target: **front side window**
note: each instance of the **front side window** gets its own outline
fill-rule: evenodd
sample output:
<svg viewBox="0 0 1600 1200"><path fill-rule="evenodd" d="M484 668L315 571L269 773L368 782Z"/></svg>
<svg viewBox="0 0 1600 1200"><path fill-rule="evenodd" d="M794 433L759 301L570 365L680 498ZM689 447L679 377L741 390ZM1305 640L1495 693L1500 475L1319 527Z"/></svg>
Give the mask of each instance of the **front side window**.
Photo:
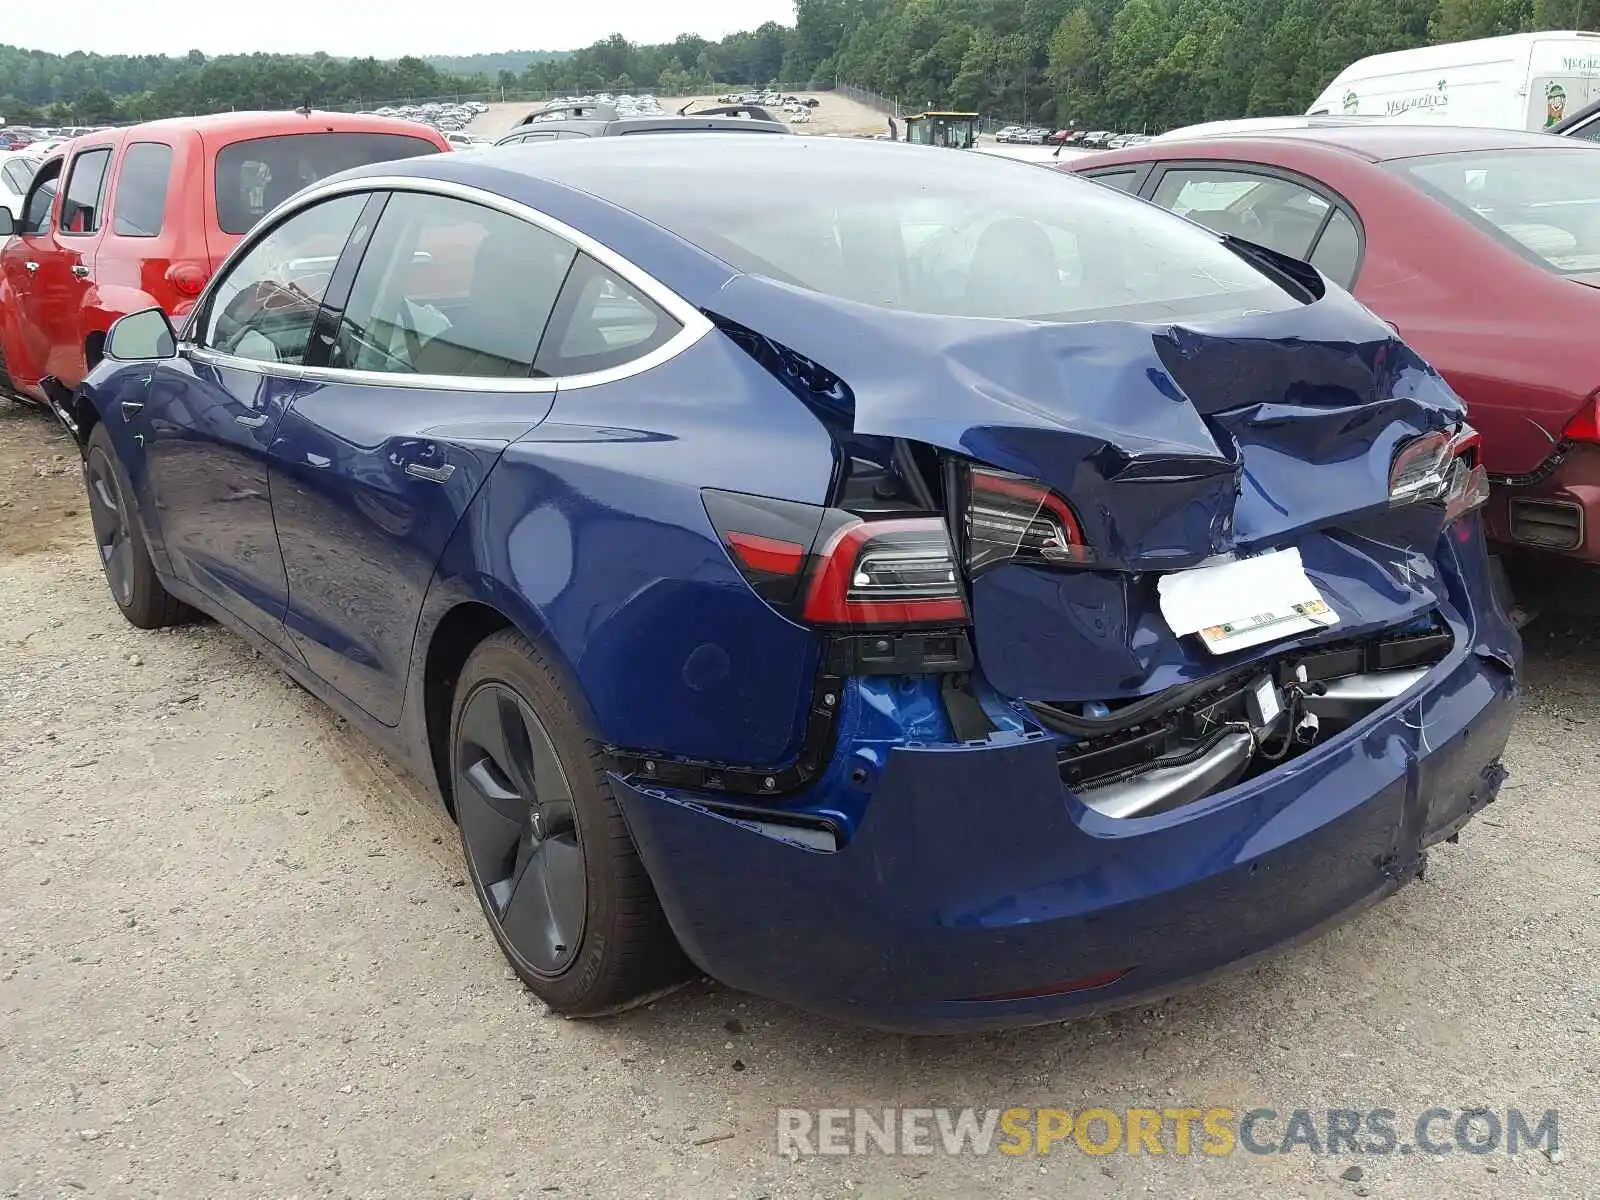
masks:
<svg viewBox="0 0 1600 1200"><path fill-rule="evenodd" d="M25 235L40 235L48 231L59 184L62 161L58 159L44 165L34 177L24 205L23 217L18 232Z"/></svg>
<svg viewBox="0 0 1600 1200"><path fill-rule="evenodd" d="M73 160L61 209L60 230L66 234L90 234L99 230L101 223L100 205L112 149L107 147L82 152Z"/></svg>
<svg viewBox="0 0 1600 1200"><path fill-rule="evenodd" d="M526 378L576 252L566 240L516 217L459 199L399 191L390 198L357 273L340 322L328 366L383 373L486 378Z"/></svg>
<svg viewBox="0 0 1600 1200"><path fill-rule="evenodd" d="M207 303L200 341L203 346L231 356L265 363L302 364L311 330L339 258L369 196L356 193L327 200L294 215L253 246L215 286Z"/></svg>
<svg viewBox="0 0 1600 1200"><path fill-rule="evenodd" d="M1180 169L1165 171L1152 199L1155 204L1195 221L1221 234L1232 235L1298 259L1306 258L1331 209L1328 201L1305 187L1276 176L1217 169Z"/></svg>
<svg viewBox="0 0 1600 1200"><path fill-rule="evenodd" d="M114 235L128 237L154 237L161 234L172 171L173 149L166 144L141 142L130 145L126 150L116 184L113 204L112 227Z"/></svg>
<svg viewBox="0 0 1600 1200"><path fill-rule="evenodd" d="M1484 151L1402 160L1389 164L1425 191L1531 261L1557 273L1572 274L1600 271L1600 150L1581 145L1568 146L1552 140L1556 144L1536 149Z"/></svg>
<svg viewBox="0 0 1600 1200"><path fill-rule="evenodd" d="M219 224L226 234L246 233L260 218L304 188L331 175L358 166L437 153L440 147L422 138L400 134L336 133L292 134L242 141L224 147L217 153L215 169L215 195Z"/></svg>
<svg viewBox="0 0 1600 1200"><path fill-rule="evenodd" d="M1600 142L1600 113L1586 122L1568 131L1565 135L1571 137L1594 142Z"/></svg>

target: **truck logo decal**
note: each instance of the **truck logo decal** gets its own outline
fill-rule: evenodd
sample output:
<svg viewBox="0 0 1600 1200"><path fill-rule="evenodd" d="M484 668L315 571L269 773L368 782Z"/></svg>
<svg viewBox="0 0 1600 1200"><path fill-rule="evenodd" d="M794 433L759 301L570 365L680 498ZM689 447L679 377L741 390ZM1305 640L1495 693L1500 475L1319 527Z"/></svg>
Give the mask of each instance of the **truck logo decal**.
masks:
<svg viewBox="0 0 1600 1200"><path fill-rule="evenodd" d="M1543 126L1548 128L1558 123L1564 118L1566 99L1565 89L1558 83L1552 82L1547 85L1545 90L1546 104L1546 118Z"/></svg>
<svg viewBox="0 0 1600 1200"><path fill-rule="evenodd" d="M1395 115L1416 110L1436 111L1445 109L1448 105L1447 80L1440 79L1435 90L1418 95L1389 101L1386 107L1387 115Z"/></svg>
<svg viewBox="0 0 1600 1200"><path fill-rule="evenodd" d="M1572 57L1563 57L1562 62L1563 69L1571 71L1600 71L1600 56L1574 56Z"/></svg>
<svg viewBox="0 0 1600 1200"><path fill-rule="evenodd" d="M1343 95L1342 102L1343 110L1345 114L1351 115L1358 114L1360 103L1358 94L1354 90L1349 90Z"/></svg>

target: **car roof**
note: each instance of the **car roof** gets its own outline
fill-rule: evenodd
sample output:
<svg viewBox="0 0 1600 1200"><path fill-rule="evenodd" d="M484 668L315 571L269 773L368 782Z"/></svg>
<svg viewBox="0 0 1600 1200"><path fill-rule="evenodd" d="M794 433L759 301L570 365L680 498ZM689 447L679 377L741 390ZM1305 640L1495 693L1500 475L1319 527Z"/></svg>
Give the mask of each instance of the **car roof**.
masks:
<svg viewBox="0 0 1600 1200"><path fill-rule="evenodd" d="M349 132L402 133L428 140L439 135L429 126L376 115L336 113L317 111L259 111L223 113L193 117L169 118L114 130L120 134L144 134L191 131L200 133L208 142L229 141L296 133Z"/></svg>
<svg viewBox="0 0 1600 1200"><path fill-rule="evenodd" d="M790 130L783 122L735 117L690 115L643 115L610 119L550 119L516 126L502 135L496 144L513 144L530 134L563 131L579 132L595 137L666 131L727 131L789 134Z"/></svg>
<svg viewBox="0 0 1600 1200"><path fill-rule="evenodd" d="M1250 130L1151 143L1139 148L1169 155L1180 151L1185 144L1251 142L1275 142L1312 143L1336 148L1374 162L1475 151L1563 148L1575 144L1570 140L1559 140L1543 133L1477 127L1424 124L1370 124L1366 123L1288 129Z"/></svg>

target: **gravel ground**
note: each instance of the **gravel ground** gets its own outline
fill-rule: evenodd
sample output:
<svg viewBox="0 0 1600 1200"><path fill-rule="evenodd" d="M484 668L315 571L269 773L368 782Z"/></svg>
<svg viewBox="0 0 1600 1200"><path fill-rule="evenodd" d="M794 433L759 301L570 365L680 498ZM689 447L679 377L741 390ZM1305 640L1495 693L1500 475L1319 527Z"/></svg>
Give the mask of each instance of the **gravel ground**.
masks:
<svg viewBox="0 0 1600 1200"><path fill-rule="evenodd" d="M1531 627L1528 695L1502 800L1433 858L1426 880L1330 935L1157 1006L1064 1026L964 1039L907 1038L851 1029L703 982L626 1016L588 1023L551 1018L505 970L466 886L449 820L359 736L214 624L154 635L126 627L105 594L82 511L75 458L48 418L0 403L0 1163L0 1197L603 1197L942 1200L1080 1195L1322 1197L1592 1196L1600 1192L1592 1108L1600 1067L1600 823L1593 820L1600 647L1588 626L1547 619ZM1559 1108L1562 1154L1402 1156L1089 1157L1069 1148L1046 1157L779 1158L774 1113L780 1106L966 1106L1388 1107L1409 1116L1429 1107Z"/></svg>

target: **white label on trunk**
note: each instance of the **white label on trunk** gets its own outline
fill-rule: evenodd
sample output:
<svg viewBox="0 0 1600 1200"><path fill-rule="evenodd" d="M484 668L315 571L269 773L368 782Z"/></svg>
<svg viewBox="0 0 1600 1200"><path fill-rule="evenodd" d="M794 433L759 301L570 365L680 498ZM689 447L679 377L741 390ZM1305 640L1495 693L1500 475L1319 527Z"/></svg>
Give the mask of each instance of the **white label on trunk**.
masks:
<svg viewBox="0 0 1600 1200"><path fill-rule="evenodd" d="M1339 616L1328 606L1306 574L1297 548L1289 549L1166 575L1157 581L1161 613L1177 636L1197 633L1212 653L1224 654L1302 632L1336 624Z"/></svg>

